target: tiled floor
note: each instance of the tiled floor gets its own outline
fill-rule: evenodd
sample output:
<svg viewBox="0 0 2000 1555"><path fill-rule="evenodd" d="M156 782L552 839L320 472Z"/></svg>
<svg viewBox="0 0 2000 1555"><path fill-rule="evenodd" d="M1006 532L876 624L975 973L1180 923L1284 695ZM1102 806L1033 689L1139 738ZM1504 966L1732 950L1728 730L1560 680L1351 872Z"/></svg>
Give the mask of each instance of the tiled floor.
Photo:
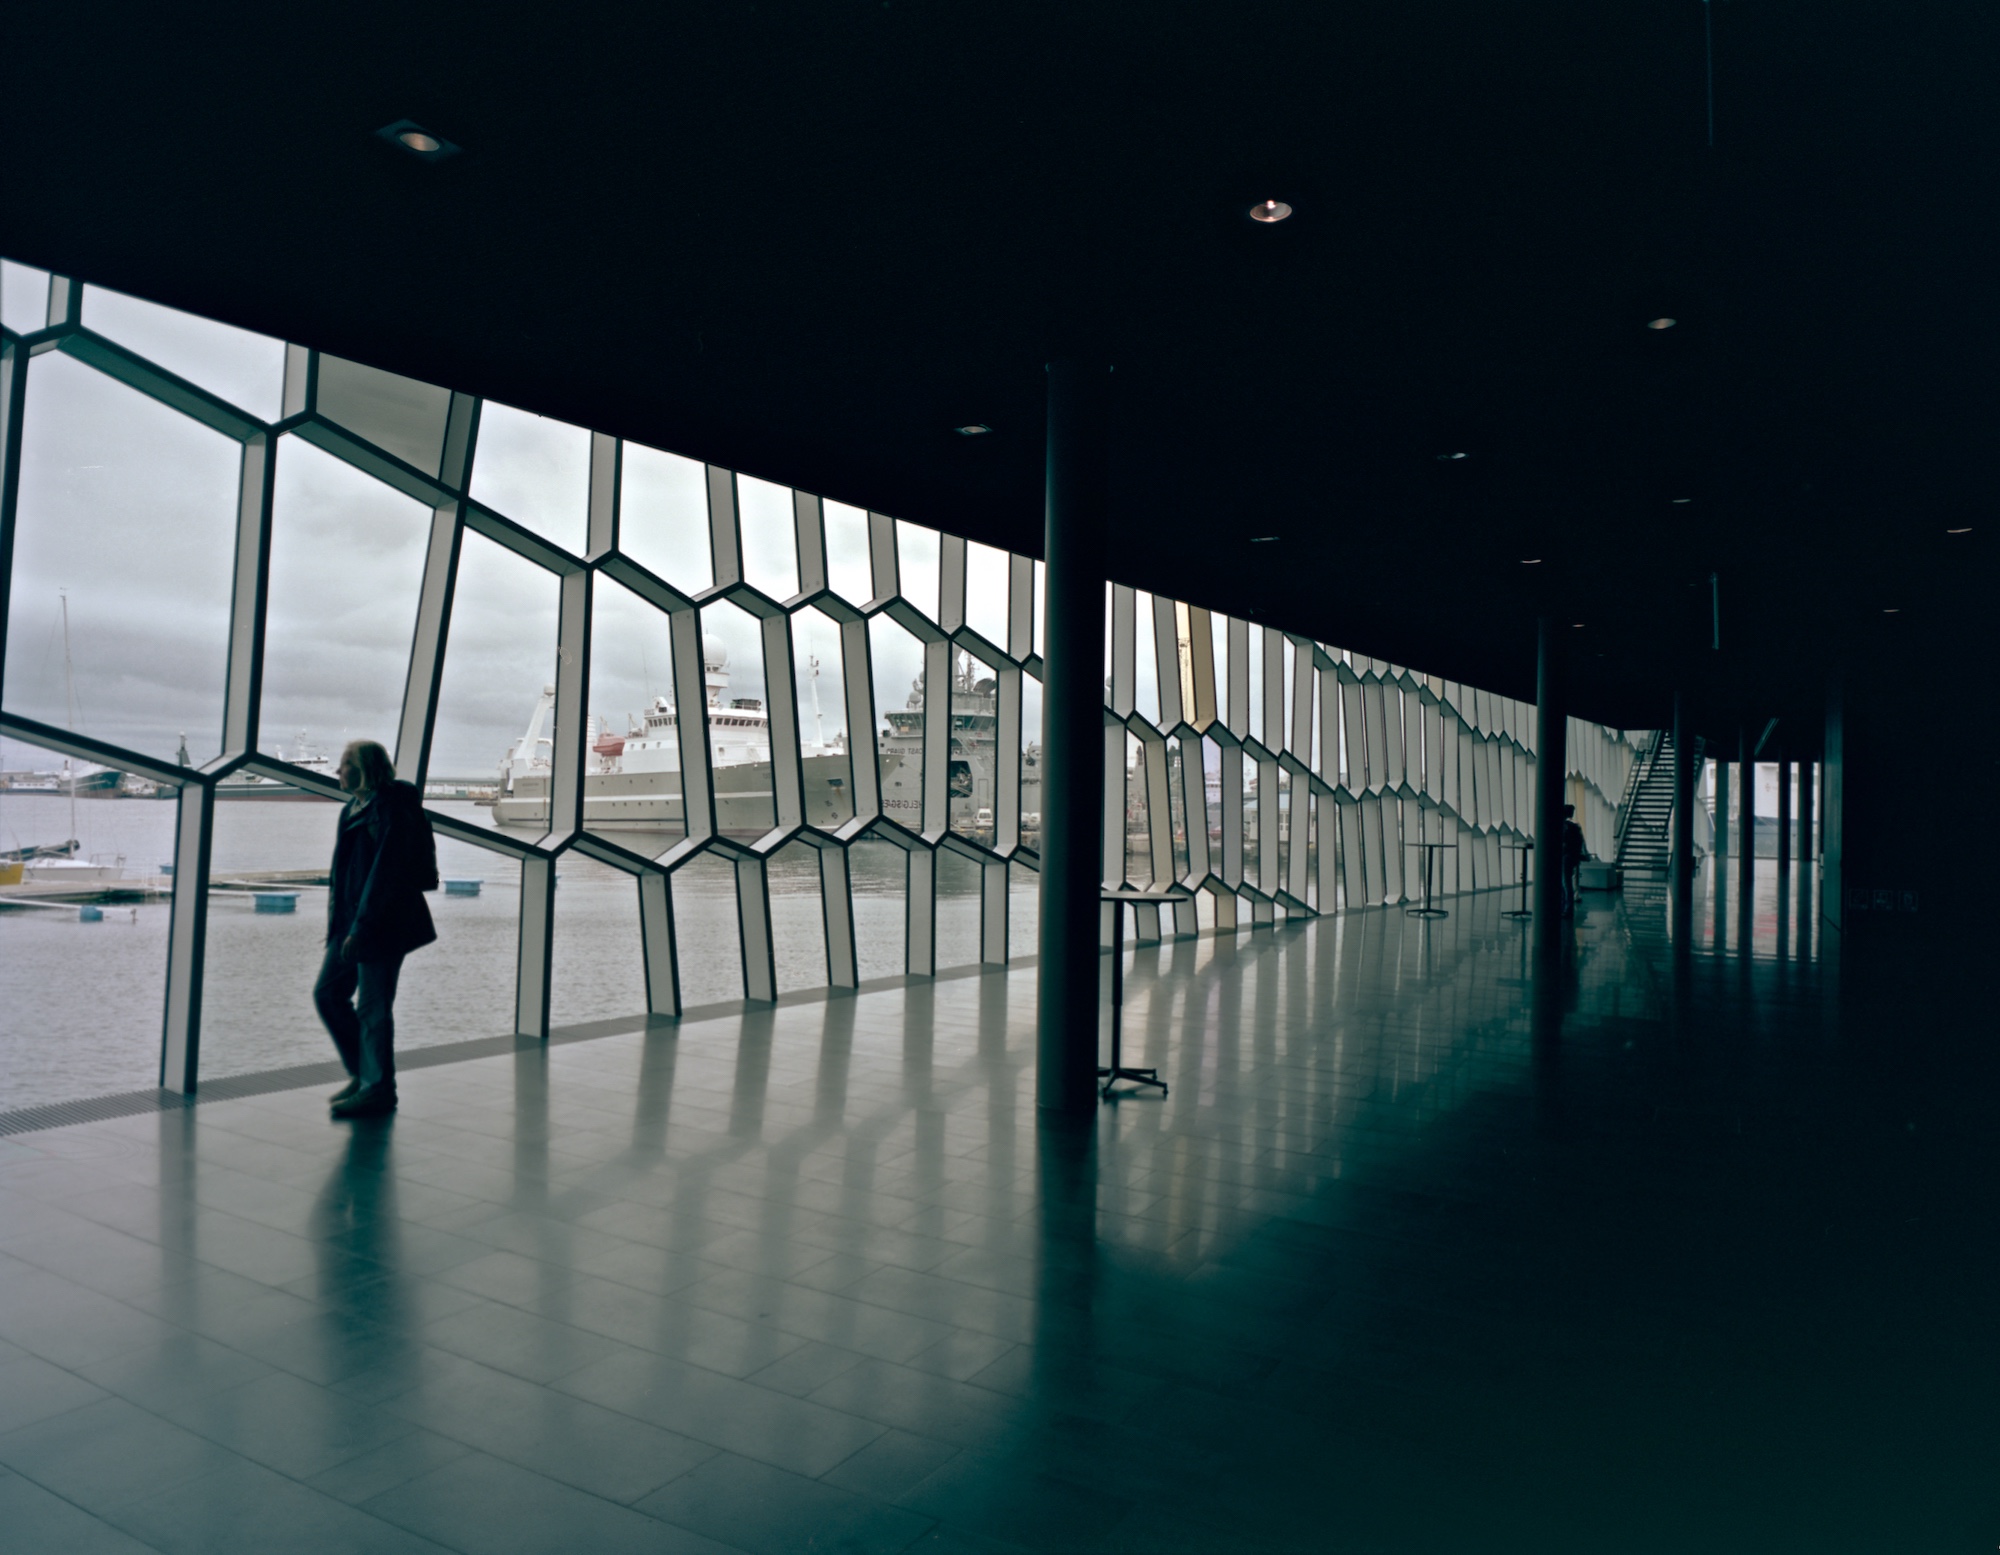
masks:
<svg viewBox="0 0 2000 1555"><path fill-rule="evenodd" d="M1032 1105L1032 972L938 983L411 1072L394 1123L331 1127L317 1092L294 1092L0 1139L0 1546L10 1551L1002 1551L1943 1551L1997 1546L1994 1071L1977 1016L1837 1000L1795 893L1780 909L1774 874L1748 914L1750 957L1670 954L1654 898L1589 899L1560 979L1536 997L1509 896L1460 898L1440 924L1383 911L1139 952L1129 983L1131 1040L1173 1088L1112 1103L1081 1132L1038 1125Z"/></svg>

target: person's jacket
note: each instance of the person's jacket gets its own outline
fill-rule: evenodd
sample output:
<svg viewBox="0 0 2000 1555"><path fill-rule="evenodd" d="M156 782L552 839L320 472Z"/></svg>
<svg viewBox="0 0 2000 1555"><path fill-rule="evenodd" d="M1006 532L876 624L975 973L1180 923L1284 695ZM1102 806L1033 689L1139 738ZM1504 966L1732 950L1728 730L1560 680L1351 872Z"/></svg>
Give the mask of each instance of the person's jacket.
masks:
<svg viewBox="0 0 2000 1555"><path fill-rule="evenodd" d="M433 846L420 795L413 784L399 780L363 799L350 800L340 819L332 865L329 898L328 942L352 936L356 943L355 960L368 961L404 955L438 938L422 893L433 883Z"/></svg>
<svg viewBox="0 0 2000 1555"><path fill-rule="evenodd" d="M1584 834L1580 825L1573 820L1565 819L1562 836L1562 852L1565 865L1573 865L1581 862L1586 851Z"/></svg>

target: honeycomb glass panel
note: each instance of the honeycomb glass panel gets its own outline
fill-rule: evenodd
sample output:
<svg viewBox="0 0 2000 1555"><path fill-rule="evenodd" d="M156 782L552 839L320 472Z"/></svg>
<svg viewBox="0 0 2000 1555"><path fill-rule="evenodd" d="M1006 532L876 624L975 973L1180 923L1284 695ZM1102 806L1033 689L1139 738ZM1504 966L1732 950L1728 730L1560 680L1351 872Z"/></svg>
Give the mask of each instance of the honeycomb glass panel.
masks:
<svg viewBox="0 0 2000 1555"><path fill-rule="evenodd" d="M238 780L220 784L214 810L203 1002L202 1077L207 1078L272 1070L332 1058L335 1049L311 1010L310 994L326 952L327 893L323 885L343 807L339 801L311 798L287 786Z"/></svg>
<svg viewBox="0 0 2000 1555"><path fill-rule="evenodd" d="M674 661L670 616L602 574L594 585L584 789L584 825L643 854L656 857L686 834L681 745L674 699Z"/></svg>
<svg viewBox="0 0 2000 1555"><path fill-rule="evenodd" d="M1133 885L1142 886L1151 883L1150 825L1143 745L1139 738L1128 731L1126 735L1124 786L1124 878Z"/></svg>
<svg viewBox="0 0 2000 1555"><path fill-rule="evenodd" d="M940 848L936 855L936 964L939 969L975 964L981 959L982 865L950 850Z"/></svg>
<svg viewBox="0 0 2000 1555"><path fill-rule="evenodd" d="M995 647L1004 650L1008 648L1009 582L1010 557L1007 552L970 540L966 547L966 625Z"/></svg>
<svg viewBox="0 0 2000 1555"><path fill-rule="evenodd" d="M548 822L560 581L552 574L477 533L463 535L429 768L434 781L458 779L494 794L490 802L473 804L469 819L538 834Z"/></svg>
<svg viewBox="0 0 2000 1555"><path fill-rule="evenodd" d="M806 824L826 828L837 827L854 816L850 743L846 719L845 680L839 626L815 607L807 607L793 617L793 650Z"/></svg>
<svg viewBox="0 0 2000 1555"><path fill-rule="evenodd" d="M1258 763L1246 750L1242 762L1241 794L1243 817L1243 868L1245 881L1255 884L1260 880L1261 846L1266 832L1265 819L1259 809L1260 768Z"/></svg>
<svg viewBox="0 0 2000 1555"><path fill-rule="evenodd" d="M1037 559L1034 566L1033 637L1034 653L1038 656L1043 653L1043 634L1045 595L1045 563Z"/></svg>
<svg viewBox="0 0 2000 1555"><path fill-rule="evenodd" d="M912 634L885 614L870 619L870 642L877 721L877 745L884 816L915 832L922 830L925 692L923 647Z"/></svg>
<svg viewBox="0 0 2000 1555"><path fill-rule="evenodd" d="M745 581L774 600L786 600L799 592L795 515L792 489L740 474L736 480L739 528Z"/></svg>
<svg viewBox="0 0 2000 1555"><path fill-rule="evenodd" d="M56 351L36 356L29 366L7 639L4 705L9 712L171 760L181 755L198 766L220 750L241 454L240 445Z"/></svg>
<svg viewBox="0 0 2000 1555"><path fill-rule="evenodd" d="M867 514L864 510L828 499L822 502L822 510L829 586L834 592L855 605L865 604L873 595Z"/></svg>
<svg viewBox="0 0 2000 1555"><path fill-rule="evenodd" d="M511 1033L515 1022L514 994L518 953L521 868L517 859L440 834L435 839L442 888L425 897L439 936L437 943L405 958L400 975L395 1009L398 1051ZM426 809L467 822L489 825L490 809L469 798L428 799Z"/></svg>
<svg viewBox="0 0 2000 1555"><path fill-rule="evenodd" d="M705 852L678 868L671 878L682 1002L685 1009L744 998L742 943L738 914L736 869L727 859Z"/></svg>
<svg viewBox="0 0 2000 1555"><path fill-rule="evenodd" d="M1229 726L1237 710L1231 706L1228 670L1228 619L1218 613L1210 616L1210 639L1215 699L1215 716L1218 722Z"/></svg>
<svg viewBox="0 0 2000 1555"><path fill-rule="evenodd" d="M1038 955L1040 873L1026 863L1016 861L1009 864L1008 910L1009 914L1009 959Z"/></svg>
<svg viewBox="0 0 2000 1555"><path fill-rule="evenodd" d="M951 829L986 846L993 842L997 799L997 671L969 652L956 648L952 657L951 729L948 753L949 822Z"/></svg>
<svg viewBox="0 0 2000 1555"><path fill-rule="evenodd" d="M1160 715L1157 646L1153 596L1140 590L1136 595L1135 710L1151 724L1159 725Z"/></svg>
<svg viewBox="0 0 2000 1555"><path fill-rule="evenodd" d="M267 604L266 650L261 698L260 749L300 765L320 766L350 739L371 739L395 749L431 519L430 509L296 437L286 436L278 442Z"/></svg>
<svg viewBox="0 0 2000 1555"><path fill-rule="evenodd" d="M285 361L285 343L263 335L90 285L82 296L83 326L264 421L277 421L282 414Z"/></svg>
<svg viewBox="0 0 2000 1555"><path fill-rule="evenodd" d="M0 325L18 334L30 333L47 327L50 276L48 272L11 261L0 260Z"/></svg>
<svg viewBox="0 0 2000 1555"><path fill-rule="evenodd" d="M898 520L896 530L900 595L933 621L938 617L940 597L940 558L941 538L938 530Z"/></svg>
<svg viewBox="0 0 2000 1555"><path fill-rule="evenodd" d="M93 917L77 902L0 913L0 1111L112 1093L153 1089L158 1083L170 905L151 893L143 899L92 906ZM57 886L85 874L104 890L163 888L174 857L176 808L171 787L154 798L153 785L16 740L0 737L0 767L9 777L0 788L0 848L33 856L5 860L6 875L19 862L23 886Z"/></svg>
<svg viewBox="0 0 2000 1555"><path fill-rule="evenodd" d="M905 972L908 856L902 848L873 837L864 837L849 848L848 856L854 911L858 975L863 980L901 975Z"/></svg>
<svg viewBox="0 0 2000 1555"><path fill-rule="evenodd" d="M1021 824L1023 845L1039 850L1041 837L1042 795L1041 762L1043 731L1043 690L1041 680L1025 672L1022 676L1021 765Z"/></svg>
<svg viewBox="0 0 2000 1555"><path fill-rule="evenodd" d="M1184 743L1180 736L1172 736L1166 741L1166 765L1168 788L1169 813L1175 880L1186 880L1191 868L1185 794L1183 779Z"/></svg>
<svg viewBox="0 0 2000 1555"><path fill-rule="evenodd" d="M682 591L692 595L713 586L714 574L705 467L700 462L628 441L621 449L619 547L623 554Z"/></svg>
<svg viewBox="0 0 2000 1555"><path fill-rule="evenodd" d="M1249 686L1248 723L1250 738L1268 744L1266 737L1264 695L1264 672L1265 668L1264 631L1262 627L1252 624L1248 629L1248 647L1247 662Z"/></svg>
<svg viewBox="0 0 2000 1555"><path fill-rule="evenodd" d="M776 850L769 859L767 875L778 993L825 986L829 982L825 917L821 895L821 851L806 842L792 842Z"/></svg>
<svg viewBox="0 0 2000 1555"><path fill-rule="evenodd" d="M1222 751L1217 741L1205 737L1200 742L1203 770L1203 789L1211 871L1217 874L1221 872L1222 807Z"/></svg>
<svg viewBox="0 0 2000 1555"><path fill-rule="evenodd" d="M489 401L481 407L470 490L473 499L573 553L582 554L587 540L591 434L585 429Z"/></svg>
<svg viewBox="0 0 2000 1555"><path fill-rule="evenodd" d="M452 397L447 389L323 353L318 356L315 406L318 413L431 477L439 474Z"/></svg>
<svg viewBox="0 0 2000 1555"><path fill-rule="evenodd" d="M630 874L571 850L560 857L551 941L550 1022L555 1026L643 1015L647 1012L644 951L636 883Z"/></svg>
<svg viewBox="0 0 2000 1555"><path fill-rule="evenodd" d="M718 830L745 840L770 830L776 822L766 668L759 620L728 601L718 600L702 608L706 709Z"/></svg>

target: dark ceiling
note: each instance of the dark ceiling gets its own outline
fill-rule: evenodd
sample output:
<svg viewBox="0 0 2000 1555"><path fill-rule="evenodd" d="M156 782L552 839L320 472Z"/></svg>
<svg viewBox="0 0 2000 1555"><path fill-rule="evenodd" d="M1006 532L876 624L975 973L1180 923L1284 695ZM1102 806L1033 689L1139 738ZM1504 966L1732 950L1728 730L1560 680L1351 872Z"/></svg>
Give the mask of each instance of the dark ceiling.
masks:
<svg viewBox="0 0 2000 1555"><path fill-rule="evenodd" d="M2000 13L1988 5L1669 0L1556 4L945 4L890 0L616 6L427 2L386 7L13 7L8 19L0 253L1016 549L1040 552L1043 363L1054 353L1100 354L1116 365L1115 571L1123 579L1455 677L1532 696L1534 616L1557 615L1573 646L1580 713L1653 725L1685 686L1711 736L1779 715L1809 744L1826 668L1853 653L1984 668L1993 573L1993 452ZM400 153L370 132L407 117L466 148L436 165ZM1267 196L1297 207L1278 227L1245 218ZM1705 24L1713 26L1714 146L1709 145ZM1720 579L1722 652L1711 649L1710 573Z"/></svg>

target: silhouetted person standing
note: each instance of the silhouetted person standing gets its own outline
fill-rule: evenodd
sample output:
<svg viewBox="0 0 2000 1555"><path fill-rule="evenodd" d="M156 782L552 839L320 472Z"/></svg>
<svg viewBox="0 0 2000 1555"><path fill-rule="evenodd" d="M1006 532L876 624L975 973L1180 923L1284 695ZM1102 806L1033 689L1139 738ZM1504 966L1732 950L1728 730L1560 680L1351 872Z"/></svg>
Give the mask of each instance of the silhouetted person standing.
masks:
<svg viewBox="0 0 2000 1555"><path fill-rule="evenodd" d="M1562 877L1564 894L1563 917L1573 916L1580 890L1580 870L1585 851L1585 838L1581 827L1574 819L1575 805L1564 805L1564 817L1561 840Z"/></svg>
<svg viewBox="0 0 2000 1555"><path fill-rule="evenodd" d="M393 1053L393 1004L402 958L438 937L422 894L437 885L434 845L418 791L411 783L397 780L387 751L377 742L356 740L345 747L337 773L342 788L354 796L341 813L331 871L327 949L314 992L314 1002L352 1079L330 1099L333 1118L385 1115L397 1106Z"/></svg>

